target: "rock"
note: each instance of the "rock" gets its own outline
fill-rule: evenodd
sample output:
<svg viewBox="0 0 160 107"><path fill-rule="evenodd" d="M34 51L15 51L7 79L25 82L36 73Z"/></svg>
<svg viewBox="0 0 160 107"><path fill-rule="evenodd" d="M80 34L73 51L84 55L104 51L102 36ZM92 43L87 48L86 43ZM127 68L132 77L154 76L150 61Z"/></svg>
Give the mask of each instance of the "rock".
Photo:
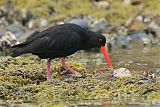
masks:
<svg viewBox="0 0 160 107"><path fill-rule="evenodd" d="M144 0L132 0L131 4L134 5L140 5L144 3Z"/></svg>
<svg viewBox="0 0 160 107"><path fill-rule="evenodd" d="M151 29L146 29L146 30L135 32L129 35L128 38L128 39L133 40L137 40L141 42L142 43L144 44L142 44L143 46L141 47L146 48L150 49L152 45L153 46L158 45L160 42L160 37L158 33L158 32L155 31Z"/></svg>
<svg viewBox="0 0 160 107"><path fill-rule="evenodd" d="M136 19L142 22L144 21L145 17L143 14L141 14L137 16Z"/></svg>
<svg viewBox="0 0 160 107"><path fill-rule="evenodd" d="M135 7L141 10L144 8L145 4L145 0L122 0L122 3L125 5L130 5L137 6Z"/></svg>
<svg viewBox="0 0 160 107"><path fill-rule="evenodd" d="M150 78L156 80L158 82L160 82L160 68L155 68L154 70L149 73Z"/></svg>
<svg viewBox="0 0 160 107"><path fill-rule="evenodd" d="M28 22L33 18L33 16L31 12L31 11L25 9L21 9L23 10L20 10L19 17L20 19L19 20L23 26L27 26Z"/></svg>
<svg viewBox="0 0 160 107"><path fill-rule="evenodd" d="M44 27L48 25L48 23L47 19L42 18L38 20L40 21L39 25L40 27Z"/></svg>
<svg viewBox="0 0 160 107"><path fill-rule="evenodd" d="M127 4L127 5L132 3L132 1L130 0L123 0L122 2L123 4Z"/></svg>
<svg viewBox="0 0 160 107"><path fill-rule="evenodd" d="M48 8L48 13L53 16L57 15L56 14L56 9L55 11L54 7L50 6Z"/></svg>
<svg viewBox="0 0 160 107"><path fill-rule="evenodd" d="M155 68L155 72L159 72L160 74L160 68Z"/></svg>
<svg viewBox="0 0 160 107"><path fill-rule="evenodd" d="M109 2L105 1L97 1L99 2L95 2L95 5L100 8L108 9L109 7Z"/></svg>
<svg viewBox="0 0 160 107"><path fill-rule="evenodd" d="M5 17L4 17L0 19L0 26L6 27L9 23L7 22Z"/></svg>
<svg viewBox="0 0 160 107"><path fill-rule="evenodd" d="M6 32L4 36L1 37L0 42L0 46L2 46L2 43L5 42L9 45L11 46L14 45L18 44L19 42L16 38L15 34L11 32Z"/></svg>
<svg viewBox="0 0 160 107"><path fill-rule="evenodd" d="M110 25L108 24L106 19L102 18L99 20L98 20L91 22L89 26L90 26L92 31L96 32L101 33L106 31L108 26Z"/></svg>
<svg viewBox="0 0 160 107"><path fill-rule="evenodd" d="M150 41L151 45L155 45L160 43L160 35L158 33L159 31L154 30L156 31L152 30L148 30L148 32L147 33L150 38Z"/></svg>
<svg viewBox="0 0 160 107"><path fill-rule="evenodd" d="M131 77L132 76L130 71L126 68L120 68L113 71L113 76L118 78L127 77Z"/></svg>
<svg viewBox="0 0 160 107"><path fill-rule="evenodd" d="M156 30L160 30L160 17L157 17L153 19L149 26L151 28Z"/></svg>
<svg viewBox="0 0 160 107"><path fill-rule="evenodd" d="M141 31L137 32L135 32L131 34L128 35L131 41L132 40L142 40L142 38L148 38L148 36L145 32Z"/></svg>
<svg viewBox="0 0 160 107"><path fill-rule="evenodd" d="M87 20L79 18L75 19L73 19L65 23L71 23L76 24L84 28L88 28L88 24Z"/></svg>
<svg viewBox="0 0 160 107"><path fill-rule="evenodd" d="M143 22L138 20L138 19L134 19L129 22L126 22L129 24L125 24L128 26L125 26L129 29L128 30L133 32L134 31L138 31L143 30L149 28L148 24L147 24Z"/></svg>
<svg viewBox="0 0 160 107"><path fill-rule="evenodd" d="M27 27L31 30L36 29L34 28L38 27L38 25L35 19L34 20L30 20L28 23L28 26Z"/></svg>
<svg viewBox="0 0 160 107"><path fill-rule="evenodd" d="M117 35L119 36L114 37L116 47L118 47L119 49L119 47L123 49L128 49L132 47L130 43L129 45L129 41L127 37L128 36L121 35Z"/></svg>
<svg viewBox="0 0 160 107"><path fill-rule="evenodd" d="M109 34L112 36L108 37L110 36L104 36L107 38L106 41L108 48L109 51L113 51L112 50L117 48L126 49L131 49L133 47L131 43L129 42L133 39L132 38L124 34L126 33L122 31L121 34Z"/></svg>
<svg viewBox="0 0 160 107"><path fill-rule="evenodd" d="M13 4L12 0L3 0L5 1L4 4L5 7L7 11L9 11L13 9L14 8L14 4Z"/></svg>
<svg viewBox="0 0 160 107"><path fill-rule="evenodd" d="M22 25L18 22L15 21L14 23L9 25L6 27L6 31L11 31L9 32L15 33L13 34L17 37L15 38L18 38L24 34L24 30Z"/></svg>
<svg viewBox="0 0 160 107"><path fill-rule="evenodd" d="M160 103L160 99L153 99L151 103L153 104L151 105L159 105L154 107L159 107Z"/></svg>
<svg viewBox="0 0 160 107"><path fill-rule="evenodd" d="M7 55L9 51L8 49L12 46L18 44L19 42L16 37L14 33L10 32L7 32L1 37L0 42L0 47L1 49L2 47L3 55Z"/></svg>
<svg viewBox="0 0 160 107"><path fill-rule="evenodd" d="M7 13L7 11L5 7L4 6L0 6L0 19L2 17L6 17Z"/></svg>

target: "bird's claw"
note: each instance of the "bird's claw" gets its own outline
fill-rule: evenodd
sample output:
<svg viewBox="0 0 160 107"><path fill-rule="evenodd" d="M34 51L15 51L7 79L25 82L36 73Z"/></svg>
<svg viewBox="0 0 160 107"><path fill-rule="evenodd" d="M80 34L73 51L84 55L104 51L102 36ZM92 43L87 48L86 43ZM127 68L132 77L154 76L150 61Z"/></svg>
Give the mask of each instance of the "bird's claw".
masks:
<svg viewBox="0 0 160 107"><path fill-rule="evenodd" d="M78 72L73 73L76 75L74 76L81 77L83 76Z"/></svg>

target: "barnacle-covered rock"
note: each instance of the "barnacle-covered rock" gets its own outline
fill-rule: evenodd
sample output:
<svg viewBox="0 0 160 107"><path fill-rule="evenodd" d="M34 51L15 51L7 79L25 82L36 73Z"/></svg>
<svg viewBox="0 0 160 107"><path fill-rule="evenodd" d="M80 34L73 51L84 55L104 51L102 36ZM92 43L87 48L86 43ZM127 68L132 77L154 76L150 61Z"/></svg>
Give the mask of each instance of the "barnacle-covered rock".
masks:
<svg viewBox="0 0 160 107"><path fill-rule="evenodd" d="M41 60L37 57L33 56L31 57L16 57L18 58L7 57L1 60L0 65L0 100L6 101L21 102L35 102L43 106L47 106L56 105L62 102L68 102L73 101L94 100L109 98L126 98L134 96L138 96L145 97L148 104L152 104L152 100L153 98L153 103L158 104L160 97L159 95L160 91L160 82L145 75L132 75L131 77L127 77L117 78L112 75L113 70L105 69L96 70L95 72L88 72L84 67L79 64L74 63L70 61L66 62L74 69L85 75L81 77L77 77L64 70L61 65L56 59L52 61L51 70L51 81L46 81L46 66L47 60ZM110 79L106 79L106 77L109 74ZM128 70L133 71L132 68ZM98 75L101 78L97 78ZM134 73L136 70L134 68ZM156 75L158 75L158 71ZM78 102L81 103L83 102Z"/></svg>

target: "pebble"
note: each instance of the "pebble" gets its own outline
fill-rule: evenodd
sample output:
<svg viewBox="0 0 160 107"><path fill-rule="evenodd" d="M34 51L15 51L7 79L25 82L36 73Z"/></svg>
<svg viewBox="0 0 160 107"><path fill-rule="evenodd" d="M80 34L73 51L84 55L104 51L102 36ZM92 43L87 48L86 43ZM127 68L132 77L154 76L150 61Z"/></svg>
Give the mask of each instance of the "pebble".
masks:
<svg viewBox="0 0 160 107"><path fill-rule="evenodd" d="M120 68L113 71L113 76L118 78L127 77L131 77L132 76L130 71L126 68Z"/></svg>

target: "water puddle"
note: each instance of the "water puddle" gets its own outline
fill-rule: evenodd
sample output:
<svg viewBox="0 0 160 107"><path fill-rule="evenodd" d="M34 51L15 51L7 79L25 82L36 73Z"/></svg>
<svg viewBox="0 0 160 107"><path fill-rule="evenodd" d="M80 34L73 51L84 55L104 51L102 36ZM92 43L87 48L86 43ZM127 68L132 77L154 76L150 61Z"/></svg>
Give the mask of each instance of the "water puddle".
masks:
<svg viewBox="0 0 160 107"><path fill-rule="evenodd" d="M114 69L115 68L123 67L136 68L156 68L160 67L160 47L158 46L156 47L152 47L148 53L144 53L142 48L138 48L128 49L116 49L112 51L113 52L109 54L113 64ZM102 54L102 53L82 52L78 52L72 56L72 60L76 62L80 63L86 67L87 68L91 70L96 69L94 68L106 67L108 66Z"/></svg>

